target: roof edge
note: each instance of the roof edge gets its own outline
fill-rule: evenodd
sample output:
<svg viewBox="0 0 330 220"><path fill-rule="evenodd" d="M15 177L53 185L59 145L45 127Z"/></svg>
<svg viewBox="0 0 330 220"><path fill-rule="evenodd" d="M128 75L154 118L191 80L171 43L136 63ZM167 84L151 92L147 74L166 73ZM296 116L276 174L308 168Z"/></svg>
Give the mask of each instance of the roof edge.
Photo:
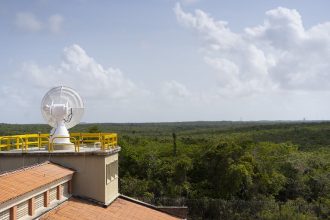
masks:
<svg viewBox="0 0 330 220"><path fill-rule="evenodd" d="M28 170L51 163L50 161L44 161L44 162L33 164L25 167L25 166L11 170L5 171L1 173L0 171L0 177L5 176L19 172L25 171Z"/></svg>
<svg viewBox="0 0 330 220"><path fill-rule="evenodd" d="M25 166L15 169L2 172L2 174L0 171L0 177L6 176L12 174L19 172L21 172L35 168L41 166L48 164L53 164L57 166L59 166L66 169L70 170L74 172L76 172L76 170L60 165L60 164L49 161L44 161L44 162L33 164L25 167Z"/></svg>
<svg viewBox="0 0 330 220"><path fill-rule="evenodd" d="M169 206L171 207L163 206L159 207L148 203L146 203L142 201L120 194L118 197L123 199L146 207L172 216L178 218L186 219L187 217L187 212L185 212L185 214L174 213L170 211L166 210L166 208L170 208L177 209L181 208L182 209L189 209L185 206Z"/></svg>

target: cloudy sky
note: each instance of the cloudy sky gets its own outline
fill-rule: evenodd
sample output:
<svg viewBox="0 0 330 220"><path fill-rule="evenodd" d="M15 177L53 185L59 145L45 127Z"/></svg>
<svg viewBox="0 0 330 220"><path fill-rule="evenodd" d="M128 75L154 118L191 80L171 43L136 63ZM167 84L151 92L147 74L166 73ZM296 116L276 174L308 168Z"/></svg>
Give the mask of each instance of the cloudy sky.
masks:
<svg viewBox="0 0 330 220"><path fill-rule="evenodd" d="M15 1L4 0L0 2L0 85L1 107L0 122L11 123L44 123L40 111L40 102L44 94L53 86L64 85L74 88L81 94L86 104L86 110L83 121L88 122L147 122L170 121L222 120L300 120L304 118L311 120L330 120L330 15L328 11L330 3L322 0L264 0L181 0L111 1L73 0L47 1L49 0Z"/></svg>

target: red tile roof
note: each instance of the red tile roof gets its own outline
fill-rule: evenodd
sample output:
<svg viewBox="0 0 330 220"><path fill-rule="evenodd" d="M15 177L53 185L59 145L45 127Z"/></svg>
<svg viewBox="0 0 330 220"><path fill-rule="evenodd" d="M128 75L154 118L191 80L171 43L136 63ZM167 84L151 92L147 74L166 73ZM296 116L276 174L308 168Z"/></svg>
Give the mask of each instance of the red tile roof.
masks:
<svg viewBox="0 0 330 220"><path fill-rule="evenodd" d="M121 198L117 198L111 205L105 208L87 201L75 198L70 198L69 200L51 211L42 216L41 219L58 220L73 220L77 219L82 220L88 219L109 220L107 219L116 220L177 220L181 218L174 217L170 215L147 207Z"/></svg>
<svg viewBox="0 0 330 220"><path fill-rule="evenodd" d="M74 171L49 162L46 162L41 164L26 168L21 169L11 172L0 175L0 204L17 197L39 188L45 185L53 182L69 175L73 175Z"/></svg>

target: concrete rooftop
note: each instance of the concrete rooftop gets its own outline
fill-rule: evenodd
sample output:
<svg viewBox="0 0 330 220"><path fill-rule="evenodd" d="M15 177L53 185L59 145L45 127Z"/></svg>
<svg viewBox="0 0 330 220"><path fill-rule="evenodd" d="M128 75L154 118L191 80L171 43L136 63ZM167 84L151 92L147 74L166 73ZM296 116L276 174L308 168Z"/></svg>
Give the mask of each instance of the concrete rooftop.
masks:
<svg viewBox="0 0 330 220"><path fill-rule="evenodd" d="M109 150L102 150L99 148L95 147L92 145L87 145L83 146L80 146L80 151L78 152L73 151L75 150L55 150L51 152L50 152L44 147L40 148L36 147L29 147L27 151L22 151L22 149L14 149L6 151L0 151L0 157L5 156L9 154L12 156L16 155L19 156L23 154L40 155L50 155L48 154L57 155L55 154L64 155L83 155L81 154L88 155L111 155L120 151L121 148L118 146Z"/></svg>

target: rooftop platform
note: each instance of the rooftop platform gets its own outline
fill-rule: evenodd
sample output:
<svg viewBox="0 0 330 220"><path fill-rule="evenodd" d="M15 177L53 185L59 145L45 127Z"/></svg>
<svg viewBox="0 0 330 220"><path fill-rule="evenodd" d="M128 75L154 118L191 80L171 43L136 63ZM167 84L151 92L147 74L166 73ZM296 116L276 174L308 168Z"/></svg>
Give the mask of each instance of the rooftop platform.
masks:
<svg viewBox="0 0 330 220"><path fill-rule="evenodd" d="M104 155L110 155L119 151L120 151L120 147L118 147L117 138L117 133L70 133L70 136L64 137L52 137L48 134L36 133L38 134L26 134L18 135L0 136L0 155L16 154L18 155L27 154L31 154L40 155L52 153L53 154L57 154L80 155L81 153L85 154ZM58 147L60 144L54 143L55 139L68 139L68 143L72 143L70 147L65 147L66 144L62 145L64 147ZM71 150L61 150L66 148Z"/></svg>
<svg viewBox="0 0 330 220"><path fill-rule="evenodd" d="M104 149L104 150L99 147L95 147L94 145L83 145L85 146L80 146L79 151L71 150L60 150L50 151L45 147L29 147L29 149L25 151L21 149L13 149L4 151L0 151L0 157L11 155L12 156L18 155L17 156L25 155L42 156L51 154L52 155L97 155L102 156L111 155L119 152L122 149L118 146L116 146L109 149Z"/></svg>

